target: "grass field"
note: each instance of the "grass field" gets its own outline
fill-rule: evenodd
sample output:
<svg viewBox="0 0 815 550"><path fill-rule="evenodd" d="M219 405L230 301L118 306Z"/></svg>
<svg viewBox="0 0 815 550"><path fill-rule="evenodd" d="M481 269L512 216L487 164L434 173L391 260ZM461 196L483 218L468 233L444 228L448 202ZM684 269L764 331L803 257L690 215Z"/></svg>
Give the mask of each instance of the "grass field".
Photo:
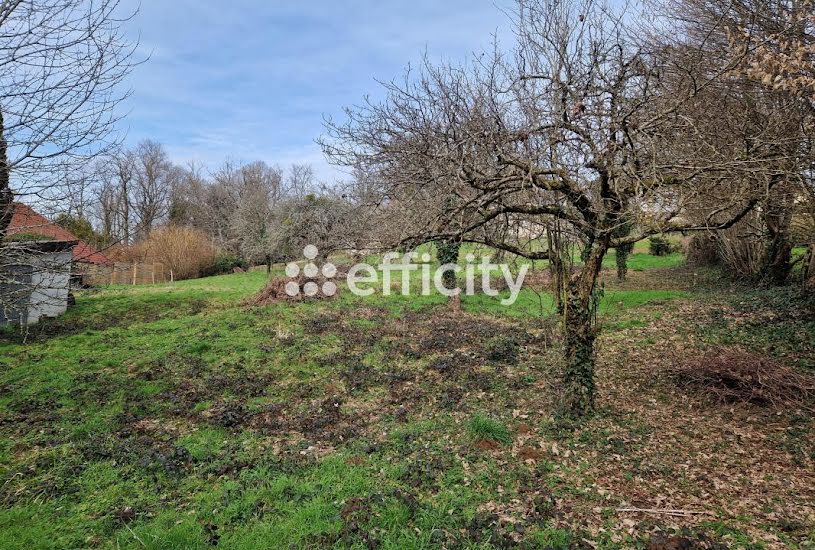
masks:
<svg viewBox="0 0 815 550"><path fill-rule="evenodd" d="M443 296L359 298L345 292L333 299L245 307L240 302L265 286L266 273L254 272L162 285L83 292L69 313L32 329L24 343L18 333L0 333L0 548L442 548L610 548L815 547L815 434L811 412L746 404L718 404L677 385L666 372L675 361L738 348L815 373L815 304L797 289L753 290L725 285L717 273L687 269L678 255L655 259L639 250L631 257L629 281L621 284L605 273L598 362L598 415L572 426L558 418L559 336L550 296L527 288L511 308L485 296L463 297L461 312L450 309Z"/></svg>

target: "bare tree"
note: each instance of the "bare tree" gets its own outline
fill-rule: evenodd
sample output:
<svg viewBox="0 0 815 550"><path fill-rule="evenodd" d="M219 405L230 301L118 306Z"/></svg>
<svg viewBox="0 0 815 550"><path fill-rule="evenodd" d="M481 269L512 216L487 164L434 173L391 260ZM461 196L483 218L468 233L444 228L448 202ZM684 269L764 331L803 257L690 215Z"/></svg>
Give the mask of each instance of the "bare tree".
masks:
<svg viewBox="0 0 815 550"><path fill-rule="evenodd" d="M134 168L134 183L132 195L132 204L137 238L145 238L157 224L165 219L169 212L169 202L171 190L179 176L178 170L171 162L163 146L155 141L145 140L140 143L133 152Z"/></svg>
<svg viewBox="0 0 815 550"><path fill-rule="evenodd" d="M116 142L115 125L119 118L113 108L128 94L119 87L133 66L134 45L123 38L122 23L133 14L120 13L118 0L87 2L83 0L13 0L0 2L0 242L2 242L11 216L11 206L14 196L36 200L52 200L64 198L67 192L64 177L93 158L108 151Z"/></svg>
<svg viewBox="0 0 815 550"><path fill-rule="evenodd" d="M520 2L514 19L518 46L508 54L496 47L462 67L436 66L426 61L420 74L387 84L387 100L348 110L346 122L328 122L322 148L334 162L377 174L382 182L383 205L399 204L413 212L412 222L402 229L402 240L451 239L481 243L532 259L548 259L561 252L520 245L516 236L554 220L585 245L584 262L564 283L565 411L581 416L594 407L594 352L598 273L607 251L662 232L727 228L751 211L768 188L776 184L784 154L761 142L745 160L740 147L730 142L718 146L708 139L707 121L698 114L696 102L725 79L725 74L741 60L733 59L718 71L706 71L687 50L652 48L626 26L637 14L609 9L593 1L571 2L537 0ZM700 223L687 218L688 210L709 205ZM619 233L624 225L632 227L628 235Z"/></svg>
<svg viewBox="0 0 815 550"><path fill-rule="evenodd" d="M313 245L317 247L322 258L326 258L335 251L355 249L360 229L358 207L329 188L323 188L303 196L292 196L282 201L275 210L275 231L271 244L274 260L283 261L301 258L305 245Z"/></svg>
<svg viewBox="0 0 815 550"><path fill-rule="evenodd" d="M744 50L746 54L741 69L746 76L759 82L764 86L797 96L811 105L815 105L815 2L811 0L775 0L771 2L753 0L733 2L732 14L739 17L729 17L728 37L731 47Z"/></svg>
<svg viewBox="0 0 815 550"><path fill-rule="evenodd" d="M235 212L238 204L239 168L234 162L226 161L209 180L201 179L195 186L191 187L197 194L188 201L195 206L194 214L196 226L207 232L219 246L233 253L239 253L239 243L233 229Z"/></svg>
<svg viewBox="0 0 815 550"><path fill-rule="evenodd" d="M286 193L291 196L302 197L314 190L314 174L312 166L307 164L292 164L289 169L285 184L286 184Z"/></svg>
<svg viewBox="0 0 815 550"><path fill-rule="evenodd" d="M94 192L96 199L96 215L101 233L109 243L131 244L135 226L134 219L133 197L135 188L136 168L136 158L134 152L121 148L99 159L95 165L95 181Z"/></svg>
<svg viewBox="0 0 815 550"><path fill-rule="evenodd" d="M98 225L98 230L107 244L116 239L118 218L118 206L119 202L118 191L110 180L104 180L94 189L95 199L95 215Z"/></svg>
<svg viewBox="0 0 815 550"><path fill-rule="evenodd" d="M193 161L189 163L184 167L176 167L176 177L170 193L168 218L170 223L178 225L187 225L203 229L201 217L201 210L200 206L208 182L204 174L203 166Z"/></svg>
<svg viewBox="0 0 815 550"><path fill-rule="evenodd" d="M271 270L275 226L275 207L283 197L282 180L282 171L278 168L269 166L262 162L255 162L241 167L237 174L238 198L236 211L231 217L234 229L240 240L241 251L249 261L266 263L267 270Z"/></svg>

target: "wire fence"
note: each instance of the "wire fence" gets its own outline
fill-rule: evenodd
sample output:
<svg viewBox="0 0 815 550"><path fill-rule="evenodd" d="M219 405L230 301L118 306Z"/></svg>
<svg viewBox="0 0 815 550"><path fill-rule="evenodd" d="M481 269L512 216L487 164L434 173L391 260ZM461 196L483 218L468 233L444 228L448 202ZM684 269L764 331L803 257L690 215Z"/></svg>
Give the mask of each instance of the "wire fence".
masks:
<svg viewBox="0 0 815 550"><path fill-rule="evenodd" d="M77 274L81 276L83 284L91 286L130 285L141 285L174 282L174 272L160 263L131 263L117 262L111 265L86 264L79 269Z"/></svg>

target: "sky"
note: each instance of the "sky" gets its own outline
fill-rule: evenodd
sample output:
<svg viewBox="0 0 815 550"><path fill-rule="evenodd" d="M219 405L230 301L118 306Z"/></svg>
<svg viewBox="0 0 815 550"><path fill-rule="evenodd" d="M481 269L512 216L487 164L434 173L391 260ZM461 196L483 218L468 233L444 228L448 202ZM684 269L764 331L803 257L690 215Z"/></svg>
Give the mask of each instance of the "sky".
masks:
<svg viewBox="0 0 815 550"><path fill-rule="evenodd" d="M213 171L226 159L241 161L262 160L272 164L310 163L325 182L344 177L342 172L327 163L315 141L323 132L323 116L342 117L342 107L360 103L365 96L382 97L378 80L389 80L401 76L408 64L418 62L425 51L433 58L456 62L489 45L495 33L505 42L509 37L507 18L499 7L508 5L500 0L140 0L123 0L123 10L138 8L138 13L127 23L126 32L139 42L139 56L150 56L127 79L133 94L121 108L127 115L123 123L129 145L148 138L163 143L174 161L181 164L194 161Z"/></svg>

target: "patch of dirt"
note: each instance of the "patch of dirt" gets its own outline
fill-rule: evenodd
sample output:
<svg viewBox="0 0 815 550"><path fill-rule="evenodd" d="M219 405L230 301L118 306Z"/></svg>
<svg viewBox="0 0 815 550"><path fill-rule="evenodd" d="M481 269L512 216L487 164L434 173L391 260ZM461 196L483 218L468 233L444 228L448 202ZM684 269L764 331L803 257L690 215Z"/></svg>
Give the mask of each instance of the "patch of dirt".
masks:
<svg viewBox="0 0 815 550"><path fill-rule="evenodd" d="M312 414L301 419L301 426L303 432L310 433L321 431L339 422L342 415L341 408L344 400L339 396L335 395L327 398L320 403L318 405Z"/></svg>
<svg viewBox="0 0 815 550"><path fill-rule="evenodd" d="M258 430L261 434L268 435L278 432L284 429L286 425L285 408L280 404L271 404L265 406L251 417L249 425L252 429Z"/></svg>
<svg viewBox="0 0 815 550"><path fill-rule="evenodd" d="M490 547L502 549L507 548L516 548L521 546L526 529L523 522L517 521L509 517L502 517L498 514L486 511L478 511L465 528L466 540L481 544L489 542Z"/></svg>
<svg viewBox="0 0 815 550"><path fill-rule="evenodd" d="M485 355L488 360L492 362L514 365L518 363L518 357L520 349L520 345L517 339L512 336L500 336L492 339L487 342L485 346Z"/></svg>
<svg viewBox="0 0 815 550"><path fill-rule="evenodd" d="M433 358L428 365L428 369L437 373L446 378L455 377L467 371L479 363L476 356L470 353L465 353L457 351L451 354L441 355Z"/></svg>
<svg viewBox="0 0 815 550"><path fill-rule="evenodd" d="M485 341L501 335L525 338L529 335L515 323L489 319L464 312L452 312L445 308L436 308L429 311L407 313L399 319L386 324L380 330L392 339L394 352L400 355L412 358L419 358L434 354L444 353L448 354L457 351L480 354Z"/></svg>
<svg viewBox="0 0 815 550"><path fill-rule="evenodd" d="M479 439L473 443L473 448L482 451L495 451L501 449L501 444L491 439Z"/></svg>
<svg viewBox="0 0 815 550"><path fill-rule="evenodd" d="M439 456L431 458L420 458L410 463L404 472L400 475L399 480L409 486L415 488L420 488L429 489L434 491L438 489L437 478L450 468L451 462Z"/></svg>
<svg viewBox="0 0 815 550"><path fill-rule="evenodd" d="M278 381L280 374L273 371L255 371L247 369L241 364L209 365L200 358L195 356L179 354L171 354L159 362L140 368L132 373L133 378L139 379L165 382L168 389L159 394L157 401L168 415L183 417L201 417L193 411L199 403L206 401L221 402L224 395L230 395L232 400L244 402L248 399L265 396L270 388ZM227 415L222 419L228 423Z"/></svg>
<svg viewBox="0 0 815 550"><path fill-rule="evenodd" d="M240 428L248 424L253 414L249 412L243 403L239 401L230 400L218 402L212 407L201 413L201 417L211 424L215 426L232 429Z"/></svg>
<svg viewBox="0 0 815 550"><path fill-rule="evenodd" d="M181 446L173 445L165 446L155 447L146 455L142 459L141 465L148 468L159 468L169 475L180 475L188 472L192 465L193 459L188 450Z"/></svg>
<svg viewBox="0 0 815 550"><path fill-rule="evenodd" d="M7 430L12 430L14 434L23 435L35 429L44 434L57 432L57 425L62 416L58 411L60 407L58 402L52 398L34 397L30 397L23 399L10 401L7 412L0 412L0 428Z"/></svg>
<svg viewBox="0 0 815 550"><path fill-rule="evenodd" d="M439 397L438 401L441 407L446 410L453 410L458 408L465 394L465 390L460 386L452 386L444 389Z"/></svg>
<svg viewBox="0 0 815 550"><path fill-rule="evenodd" d="M112 460L121 464L133 464L150 471L162 471L168 475L179 476L190 472L193 464L193 459L188 450L182 446L175 444L175 437L167 430L158 430L151 432L138 433L130 429L120 433L94 437L82 442L78 447L79 454L87 461Z"/></svg>
<svg viewBox="0 0 815 550"><path fill-rule="evenodd" d="M518 452L518 456L521 460L526 461L537 461L542 459L548 456L546 452L539 448L528 446L523 446Z"/></svg>
<svg viewBox="0 0 815 550"><path fill-rule="evenodd" d="M397 388L406 382L415 380L415 374L405 369L395 369L391 371L381 371L360 362L354 362L353 364L341 372L340 377L344 382L349 393L354 394L364 391L378 385L387 385L391 388Z"/></svg>
<svg viewBox="0 0 815 550"><path fill-rule="evenodd" d="M323 334L330 331L336 331L336 329L342 325L342 319L340 315L328 313L330 314L321 314L318 316L305 319L302 324L305 332L308 334Z"/></svg>
<svg viewBox="0 0 815 550"><path fill-rule="evenodd" d="M727 546L715 542L706 535L699 533L692 533L686 530L683 534L670 535L658 532L652 535L649 542L648 550L727 550Z"/></svg>

